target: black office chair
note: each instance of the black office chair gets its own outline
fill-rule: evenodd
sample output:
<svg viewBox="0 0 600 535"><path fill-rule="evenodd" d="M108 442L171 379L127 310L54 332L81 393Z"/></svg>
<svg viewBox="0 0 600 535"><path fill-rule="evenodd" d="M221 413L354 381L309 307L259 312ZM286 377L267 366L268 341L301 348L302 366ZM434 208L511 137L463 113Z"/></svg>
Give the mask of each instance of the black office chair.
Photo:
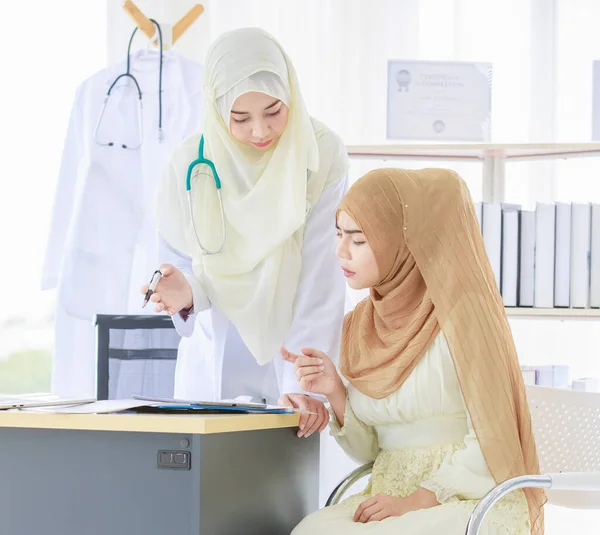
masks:
<svg viewBox="0 0 600 535"><path fill-rule="evenodd" d="M174 377L178 346L180 338L174 328L171 318L167 316L141 315L97 315L95 319L97 347L97 400L129 398L133 395L138 395L173 398Z"/></svg>

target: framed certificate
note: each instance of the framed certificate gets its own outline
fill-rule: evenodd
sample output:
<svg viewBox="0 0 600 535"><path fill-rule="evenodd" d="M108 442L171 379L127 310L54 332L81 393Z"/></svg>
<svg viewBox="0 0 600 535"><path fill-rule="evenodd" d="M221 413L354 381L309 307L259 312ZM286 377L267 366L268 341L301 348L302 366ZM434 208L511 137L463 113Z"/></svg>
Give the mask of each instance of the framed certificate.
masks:
<svg viewBox="0 0 600 535"><path fill-rule="evenodd" d="M387 139L398 139L434 141L490 142L491 114L492 64L485 63L389 60L388 66L387 109Z"/></svg>

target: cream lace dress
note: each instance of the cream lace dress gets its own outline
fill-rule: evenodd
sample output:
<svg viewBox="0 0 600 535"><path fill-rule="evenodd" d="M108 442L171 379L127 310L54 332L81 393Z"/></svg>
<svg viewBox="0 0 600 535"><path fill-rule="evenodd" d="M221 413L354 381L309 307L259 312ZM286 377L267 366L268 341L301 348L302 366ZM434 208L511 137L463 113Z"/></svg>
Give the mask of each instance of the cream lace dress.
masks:
<svg viewBox="0 0 600 535"><path fill-rule="evenodd" d="M364 492L349 498L340 504L323 509L308 516L293 530L292 535L351 535L355 534L396 535L464 535L469 516L478 500L495 485L467 415L451 356L444 337L441 332L427 353L400 389L387 397L378 400L365 396L350 385L343 427L339 427L332 415L331 432L345 451L359 463L375 461L371 481ZM441 505L366 524L352 522L352 516L361 502L378 493L402 497L414 493L420 486L433 491ZM530 533L529 515L524 495L519 491L503 499L488 515L480 535L525 535Z"/></svg>

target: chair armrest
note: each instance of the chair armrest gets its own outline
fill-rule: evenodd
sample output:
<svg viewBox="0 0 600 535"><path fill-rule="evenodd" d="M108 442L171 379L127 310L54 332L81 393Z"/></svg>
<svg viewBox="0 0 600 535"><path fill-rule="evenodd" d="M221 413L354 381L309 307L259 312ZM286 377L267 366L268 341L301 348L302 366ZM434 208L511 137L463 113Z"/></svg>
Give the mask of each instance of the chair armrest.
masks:
<svg viewBox="0 0 600 535"><path fill-rule="evenodd" d="M373 462L370 462L355 469L338 484L330 495L325 506L335 505L339 503L347 491L358 481L372 472Z"/></svg>
<svg viewBox="0 0 600 535"><path fill-rule="evenodd" d="M516 490L526 488L538 488L549 489L552 485L552 478L548 475L534 475L530 476L521 476L513 478L499 484L481 499L470 516L466 530L466 535L478 535L481 526L487 514L496 503L505 496Z"/></svg>
<svg viewBox="0 0 600 535"><path fill-rule="evenodd" d="M534 476L522 476L510 479L498 485L482 498L471 514L467 527L466 535L478 535L482 522L489 511L501 498L517 489L530 488L537 488L548 489L552 491L593 492L600 491L600 472L565 472Z"/></svg>
<svg viewBox="0 0 600 535"><path fill-rule="evenodd" d="M551 490L570 491L600 491L600 472L565 472L563 473L559 473L547 474L551 479Z"/></svg>

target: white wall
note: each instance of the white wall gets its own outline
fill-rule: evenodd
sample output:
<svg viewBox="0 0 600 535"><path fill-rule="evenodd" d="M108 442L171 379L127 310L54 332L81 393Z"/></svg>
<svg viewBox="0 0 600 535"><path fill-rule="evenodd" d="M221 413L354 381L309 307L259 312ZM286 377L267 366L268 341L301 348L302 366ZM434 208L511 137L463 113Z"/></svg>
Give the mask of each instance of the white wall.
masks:
<svg viewBox="0 0 600 535"><path fill-rule="evenodd" d="M36 2L34 7L28 2L0 2L0 18L3 22L2 70L0 88L0 180L2 184L0 199L0 277L5 306L0 307L0 325L5 318L34 318L50 314L52 293L40 291L41 270L56 183L67 125L77 86L86 78L105 65L106 35L105 5L101 0L83 3L79 0L61 0L59 12L56 2ZM0 340L0 357L10 351ZM34 342L32 335L25 343Z"/></svg>

